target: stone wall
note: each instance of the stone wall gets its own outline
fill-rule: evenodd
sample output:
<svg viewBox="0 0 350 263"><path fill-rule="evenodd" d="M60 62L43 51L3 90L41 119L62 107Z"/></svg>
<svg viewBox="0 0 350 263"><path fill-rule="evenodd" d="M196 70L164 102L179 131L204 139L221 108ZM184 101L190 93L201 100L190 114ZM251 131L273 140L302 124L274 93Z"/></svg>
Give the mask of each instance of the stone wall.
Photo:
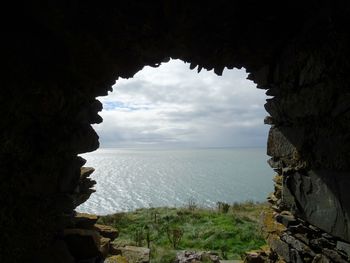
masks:
<svg viewBox="0 0 350 263"><path fill-rule="evenodd" d="M271 115L264 120L272 126L269 133L267 154L272 157L269 161L270 166L277 172L275 193L269 197L275 211L274 218L286 227L285 231L269 235L268 240L272 249L288 262L348 262L350 258L350 195L349 191L350 181L349 161L350 139L349 119L350 115L349 80L347 72L349 68L349 36L346 28L337 27L333 24L318 24L312 25L281 52L281 56L264 72L269 79L263 86L271 97L264 106Z"/></svg>
<svg viewBox="0 0 350 263"><path fill-rule="evenodd" d="M7 8L3 17L5 28L2 38L5 67L0 98L1 116L0 143L0 225L2 230L0 249L0 262L64 262L61 255L70 252L63 231L73 223L75 207L90 196L94 182L89 179L92 169L83 168L85 161L76 155L98 149L98 136L90 125L103 121L98 114L102 107L95 97L106 95L118 77L130 78L145 65L156 66L172 57L191 63L190 68L214 70L220 76L224 68L245 67L253 80L271 96L265 107L271 116L265 121L272 125L268 142L268 154L272 156L270 164L283 178L274 198L276 211L289 210L305 224L311 223L344 245L349 239L349 196L346 190L349 185L349 76L349 34L347 24L350 11L347 3L335 1L308 1L301 4L297 1L279 3L255 1L221 0L213 3L179 0L153 1L120 1L110 4L51 1L45 4L28 2ZM286 238L275 235L275 241L286 243ZM283 245L289 251L292 245ZM287 237L296 236L291 231ZM277 251L288 260L277 247Z"/></svg>

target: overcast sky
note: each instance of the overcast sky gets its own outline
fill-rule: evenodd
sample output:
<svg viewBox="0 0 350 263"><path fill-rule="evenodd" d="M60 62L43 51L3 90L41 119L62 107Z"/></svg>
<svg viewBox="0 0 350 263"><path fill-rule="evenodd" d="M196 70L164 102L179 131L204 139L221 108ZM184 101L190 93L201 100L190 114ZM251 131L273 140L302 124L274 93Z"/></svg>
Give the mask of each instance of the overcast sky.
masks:
<svg viewBox="0 0 350 263"><path fill-rule="evenodd" d="M250 147L266 147L268 126L263 124L263 119L267 114L263 107L266 97L263 90L257 89L251 81L246 80L246 70L224 70L223 76L218 76L212 71L203 70L198 74L196 69L190 70L189 65L179 60L172 60L156 68L146 67L130 79L118 79L111 93L105 97L98 97L105 107L100 114L104 120L102 124L93 126L100 137L101 147Z"/></svg>

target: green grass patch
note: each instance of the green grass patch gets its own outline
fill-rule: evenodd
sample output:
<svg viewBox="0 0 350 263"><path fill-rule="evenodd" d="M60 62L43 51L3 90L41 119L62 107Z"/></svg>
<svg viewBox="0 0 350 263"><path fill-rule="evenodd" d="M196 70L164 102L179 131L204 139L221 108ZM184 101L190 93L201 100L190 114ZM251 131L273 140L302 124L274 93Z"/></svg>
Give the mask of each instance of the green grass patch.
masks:
<svg viewBox="0 0 350 263"><path fill-rule="evenodd" d="M223 259L240 259L244 252L253 249L257 249L265 244L259 223L259 217L262 211L268 208L267 203L256 203L252 202L238 203L230 205L220 202L219 201L216 209L206 209L197 207L192 201L188 207L178 208L170 208L166 207L137 209L136 211L103 216L99 219L99 223L113 226L119 229L120 235L114 242L122 246L126 245L147 246L151 248L151 258L154 263L160 262L165 263L173 261L177 250L216 251Z"/></svg>

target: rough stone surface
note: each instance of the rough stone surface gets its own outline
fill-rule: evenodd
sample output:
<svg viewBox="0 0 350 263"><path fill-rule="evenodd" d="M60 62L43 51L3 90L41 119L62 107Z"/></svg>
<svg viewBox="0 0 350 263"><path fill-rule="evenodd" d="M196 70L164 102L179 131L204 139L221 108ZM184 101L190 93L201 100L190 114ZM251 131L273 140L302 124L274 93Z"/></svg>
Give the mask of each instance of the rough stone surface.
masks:
<svg viewBox="0 0 350 263"><path fill-rule="evenodd" d="M93 230L79 229L66 229L64 235L64 240L66 243L69 250L73 257L77 260L86 260L102 258L101 257L100 249L101 245L101 239L98 232Z"/></svg>
<svg viewBox="0 0 350 263"><path fill-rule="evenodd" d="M326 196L322 196L321 192L315 184L325 187L325 185L316 180L316 184L313 180L308 179L308 175L303 176L296 172L288 172L281 181L279 176L275 177L274 181L276 185L274 196L278 196L283 200L276 198L270 200L273 205L275 212L266 212L262 217L263 230L267 233L267 240L273 253L276 253L277 257L269 257L265 262L278 262L282 260L289 262L347 262L349 258L346 250L350 247L350 243L345 242L338 237L329 233L324 230L309 223L300 211L310 211L314 210L316 214L316 222L326 221L334 224L334 215L329 215L330 218L321 219L318 215L320 207L326 207L324 201L334 206L334 201L345 201L341 199L332 198L333 194L329 194L323 189L322 193ZM304 196L308 194L318 195L319 202L313 201L315 203L308 204L305 200L312 200ZM343 208L338 210L330 207L325 212L334 211L343 211ZM279 195L280 187L281 183L286 185L282 188L282 196ZM286 207L290 208L295 212L294 216L290 211L285 211ZM301 183L291 184L290 179L293 183L304 180L309 180ZM330 232L335 230L331 228Z"/></svg>
<svg viewBox="0 0 350 263"><path fill-rule="evenodd" d="M346 253L348 260L350 260L350 244L348 243L343 242L341 241L337 241L336 246L337 250L341 251Z"/></svg>
<svg viewBox="0 0 350 263"><path fill-rule="evenodd" d="M118 255L116 256L112 256L105 259L104 263L130 263L125 257Z"/></svg>
<svg viewBox="0 0 350 263"><path fill-rule="evenodd" d="M267 234L267 237L272 234L278 235L282 235L286 229L286 227L280 223L278 223L275 219L276 213L274 213L271 211L266 211L261 215L261 219L263 230L263 232Z"/></svg>
<svg viewBox="0 0 350 263"><path fill-rule="evenodd" d="M265 251L250 251L245 253L244 262L247 263L263 263L268 262L268 254L265 253Z"/></svg>
<svg viewBox="0 0 350 263"><path fill-rule="evenodd" d="M350 242L350 203L347 201L350 200L350 192L346 186L350 185L350 178L349 173L334 172L327 170L311 170L310 172L304 173L299 172L289 175L286 184L289 191L284 193L292 195L293 198L286 198L286 200L292 200L291 207L295 207L297 214L325 231Z"/></svg>
<svg viewBox="0 0 350 263"><path fill-rule="evenodd" d="M76 187L74 192L72 196L73 196L74 200L74 206L78 206L83 203L89 198L91 194L95 192L95 190L91 188L96 184L96 181L90 179L89 176L94 172L94 168L88 167L81 167L81 171L78 186Z"/></svg>
<svg viewBox="0 0 350 263"><path fill-rule="evenodd" d="M99 250L104 258L106 258L109 254L110 249L110 245L111 239L103 237L100 240L100 245Z"/></svg>
<svg viewBox="0 0 350 263"><path fill-rule="evenodd" d="M150 250L149 248L141 247L130 246L126 246L124 247L120 247L121 255L126 258L129 263L148 263L150 260Z"/></svg>
<svg viewBox="0 0 350 263"><path fill-rule="evenodd" d="M323 255L319 254L317 255L316 255L312 262L313 263L329 263L331 262L330 259Z"/></svg>
<svg viewBox="0 0 350 263"><path fill-rule="evenodd" d="M93 227L96 223L98 219L98 216L84 213L77 213L74 218L74 226L77 228L90 229L94 228Z"/></svg>
<svg viewBox="0 0 350 263"><path fill-rule="evenodd" d="M95 230L99 232L101 236L111 239L112 241L116 238L117 238L119 234L118 230L110 226L98 224L95 224L94 227Z"/></svg>
<svg viewBox="0 0 350 263"><path fill-rule="evenodd" d="M108 3L70 3L52 2L42 5L29 1L8 8L2 17L4 28L2 37L4 69L0 99L1 126L0 133L0 223L2 230L0 249L0 261L31 262L54 248L55 242L63 239L64 230L72 226L75 207L87 200L93 191L94 181L89 178L92 169L82 168L86 161L77 154L95 150L99 147L98 136L91 125L103 121L97 113L103 109L96 97L106 95L118 77L130 78L146 65L156 67L171 57L191 63L191 68L212 70L220 76L226 68L245 68L254 82L269 95L265 107L269 115L266 122L272 125L268 140L268 152L271 156L270 164L283 178L283 184L271 200L276 213L289 209L303 226L294 230L307 228L310 233L301 233L304 238L326 232L338 240L349 242L349 202L350 138L350 77L350 34L349 30L350 10L349 1L295 1L283 2L227 0L217 2L203 1L199 4L193 1L164 1L121 1ZM329 251L322 248L312 260L335 260L339 253L335 249ZM294 248L282 249L284 241L270 238L274 243L279 244L276 248L292 260L299 261ZM309 227L310 223L320 232ZM279 236L276 231L271 236Z"/></svg>
<svg viewBox="0 0 350 263"><path fill-rule="evenodd" d="M276 252L282 259L288 262L290 262L291 258L289 245L281 240L278 235L269 235L268 240L267 238L268 243L272 250Z"/></svg>
<svg viewBox="0 0 350 263"><path fill-rule="evenodd" d="M181 251L177 253L176 258L173 263L197 263L206 262L219 263L221 262L219 256L215 253L208 251L209 252L199 251Z"/></svg>

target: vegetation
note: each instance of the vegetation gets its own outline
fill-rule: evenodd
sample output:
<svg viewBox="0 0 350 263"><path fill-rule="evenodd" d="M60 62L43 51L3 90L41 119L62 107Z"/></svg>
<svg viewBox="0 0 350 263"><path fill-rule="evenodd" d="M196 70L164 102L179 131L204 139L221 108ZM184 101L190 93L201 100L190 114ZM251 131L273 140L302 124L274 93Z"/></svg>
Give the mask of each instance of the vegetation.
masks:
<svg viewBox="0 0 350 263"><path fill-rule="evenodd" d="M119 229L120 235L115 242L121 246L125 245L148 246L151 250L151 258L154 263L160 262L164 263L173 262L177 250L215 251L224 259L240 259L242 254L246 251L259 248L265 244L259 225L259 216L263 210L267 208L266 203L257 203L251 202L228 204L218 201L216 209L208 209L200 208L195 204L194 200L190 200L187 207L179 208L151 208L139 209L133 212L115 214L101 217L100 223L111 225Z"/></svg>

